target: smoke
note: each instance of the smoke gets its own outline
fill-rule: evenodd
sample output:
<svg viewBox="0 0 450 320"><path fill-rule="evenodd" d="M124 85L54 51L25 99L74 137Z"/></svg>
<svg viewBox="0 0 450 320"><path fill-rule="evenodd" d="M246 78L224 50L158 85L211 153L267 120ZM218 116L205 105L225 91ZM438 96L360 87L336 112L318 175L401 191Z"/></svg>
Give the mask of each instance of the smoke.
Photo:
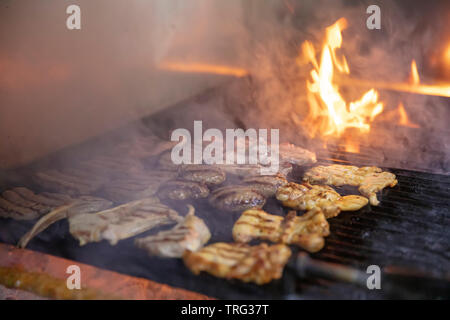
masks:
<svg viewBox="0 0 450 320"><path fill-rule="evenodd" d="M450 35L446 21L450 10L444 1L396 1L272 0L268 1L248 0L221 1L181 0L123 1L119 0L71 1L81 7L81 30L68 30L65 26L67 1L1 1L0 8L0 102L0 167L9 167L26 163L65 146L78 143L170 106L205 89L224 82L224 77L166 72L157 69L158 64L166 60L227 64L248 69L251 77L234 81L227 85L227 93L192 105L192 113L180 104L149 125L167 139L172 128L192 126L193 120L202 120L210 127L244 126L250 128L280 128L280 139L315 149L323 146L320 141L310 139L301 123L308 111L305 84L310 67L296 64L302 42L309 39L317 46L322 42L325 28L344 16L350 24L343 34L342 53L346 55L353 76L371 80L404 81L408 76L411 60L416 59L423 82L432 82L439 72L429 58L442 48L442 37ZM450 147L446 129L450 113L448 99L380 91L380 97L387 111L395 109L399 101L403 102L411 120L422 127L418 130L378 124L365 143L381 149L381 159L398 159L395 166L404 166L403 159L415 159L425 165L431 161L426 154L438 154L444 163L436 170L448 171ZM366 8L373 3L381 6L382 30L367 30L366 25ZM350 99L362 96L364 88L344 88L342 94ZM141 126L136 124L136 135L141 134Z"/></svg>
<svg viewBox="0 0 450 320"><path fill-rule="evenodd" d="M305 83L311 66L299 66L295 61L303 41L310 40L319 50L323 41L325 29L343 16L348 20L348 28L343 31L343 46L340 52L345 55L349 64L352 77L374 81L403 82L407 80L412 59L416 59L423 84L436 82L435 71L429 68L430 53L443 42L450 32L446 13L450 8L442 1L431 2L405 1L388 2L382 1L321 1L291 2L293 10L284 10L284 16L273 9L271 17L260 24L260 37L256 36L253 63L250 67L253 82L248 86L253 90L252 97L255 107L249 110L244 121L248 127L263 126L281 129L280 139L289 141L317 150L323 148L322 140L310 140L302 122L308 111ZM411 121L420 125L420 129L413 129L399 126L394 123L375 122L369 135L360 137L361 144L366 145L374 156L373 162L380 165L450 173L450 152L449 135L447 127L450 116L449 100L444 98L401 93L384 90L378 90L385 105L385 112L394 111L402 101ZM373 3L381 7L381 30L369 30L366 26L366 8ZM358 99L370 88L344 87L340 91L349 102ZM277 10L287 9L281 1ZM243 90L234 88L237 93Z"/></svg>

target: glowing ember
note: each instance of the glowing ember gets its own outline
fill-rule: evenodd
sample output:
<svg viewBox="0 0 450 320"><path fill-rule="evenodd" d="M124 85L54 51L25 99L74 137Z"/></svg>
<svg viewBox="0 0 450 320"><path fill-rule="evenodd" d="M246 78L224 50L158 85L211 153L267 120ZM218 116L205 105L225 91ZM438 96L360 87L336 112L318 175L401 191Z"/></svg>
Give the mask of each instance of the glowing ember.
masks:
<svg viewBox="0 0 450 320"><path fill-rule="evenodd" d="M372 89L366 92L359 100L347 103L339 92L339 87L334 80L334 73L349 74L350 71L344 55L339 60L335 52L342 46L342 38L341 31L346 27L347 23L346 19L342 18L334 24L326 29L326 39L321 52L320 64L317 62L314 47L310 42L305 42L302 47L304 58L312 64L311 79L307 81L309 109L309 114L303 123L309 128L309 132L312 137L319 135L323 137L330 136L335 136L340 137L348 128L357 128L361 132L366 133L370 131L370 124L375 118L379 114L383 111L383 104L378 101L378 92Z"/></svg>
<svg viewBox="0 0 450 320"><path fill-rule="evenodd" d="M223 65L217 65L201 63L193 63L171 62L164 62L158 67L161 69L180 72L195 73L206 73L224 75L228 75L238 77L242 77L247 75L249 73L245 69L234 67L227 66Z"/></svg>

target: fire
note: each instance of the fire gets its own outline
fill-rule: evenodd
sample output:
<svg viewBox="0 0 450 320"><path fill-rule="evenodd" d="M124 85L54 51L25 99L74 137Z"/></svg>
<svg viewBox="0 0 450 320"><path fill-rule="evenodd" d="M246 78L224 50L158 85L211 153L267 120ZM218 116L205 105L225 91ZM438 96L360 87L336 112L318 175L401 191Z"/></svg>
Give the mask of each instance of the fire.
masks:
<svg viewBox="0 0 450 320"><path fill-rule="evenodd" d="M312 137L318 134L322 137L331 136L341 137L348 128L357 128L361 132L366 133L370 131L370 124L383 110L383 103L378 101L378 93L375 89L371 89L362 95L360 99L352 102L348 102L344 99L338 89L340 89L335 80L335 73L344 74L349 74L350 70L345 57L338 58L336 52L342 45L342 38L341 31L346 27L347 23L346 18L341 18L334 24L326 29L326 38L321 52L320 63L317 62L314 46L310 42L306 41L302 47L303 56L314 67L310 74L311 80L307 81L309 113L304 123L310 129L310 133Z"/></svg>
<svg viewBox="0 0 450 320"><path fill-rule="evenodd" d="M410 83L414 85L418 85L420 82L420 78L418 73L417 66L415 60L412 60L411 65Z"/></svg>
<svg viewBox="0 0 450 320"><path fill-rule="evenodd" d="M403 105L404 104L400 102L398 106L397 110L399 114L399 124L405 126L413 128L419 128L420 126L411 122L410 121L408 116Z"/></svg>
<svg viewBox="0 0 450 320"><path fill-rule="evenodd" d="M158 67L161 69L180 72L195 73L206 73L222 75L228 75L238 77L243 77L248 74L247 70L241 68L228 66L224 65L217 65L201 63L195 63L173 62L164 62Z"/></svg>

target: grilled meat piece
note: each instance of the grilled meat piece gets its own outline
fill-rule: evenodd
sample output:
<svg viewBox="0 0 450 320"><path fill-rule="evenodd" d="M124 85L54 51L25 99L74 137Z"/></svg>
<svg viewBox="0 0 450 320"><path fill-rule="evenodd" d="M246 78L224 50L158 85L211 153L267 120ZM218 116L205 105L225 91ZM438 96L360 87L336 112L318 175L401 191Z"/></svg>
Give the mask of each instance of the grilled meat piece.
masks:
<svg viewBox="0 0 450 320"><path fill-rule="evenodd" d="M297 216L295 211L292 211L284 218L280 216L270 214L260 209L245 210L232 229L233 239L237 242L247 243L254 239L268 240L274 242L280 242L286 244L295 244L310 252L316 252L323 248L324 244L324 237L329 236L329 225L322 211L318 208L314 208L301 216Z"/></svg>
<svg viewBox="0 0 450 320"><path fill-rule="evenodd" d="M82 196L72 200L66 204L58 207L42 217L38 220L31 230L26 233L20 240L17 247L25 248L30 241L38 234L46 229L52 224L63 219L72 217L78 214L93 213L108 209L112 206L112 202L101 198L86 196Z"/></svg>
<svg viewBox="0 0 450 320"><path fill-rule="evenodd" d="M395 175L391 173L383 171L377 167L360 167L345 165L332 165L328 166L319 166L309 169L305 174L304 180L314 184L323 184L339 186L346 185L359 186L359 190L364 196L368 197L372 205L378 205L379 202L376 196L376 192L380 191L387 186L394 187L398 182Z"/></svg>
<svg viewBox="0 0 450 320"><path fill-rule="evenodd" d="M200 165L192 164L190 165L182 165L180 169L179 176L180 179L190 181L202 183L208 186L219 185L225 181L226 177L224 172L219 168L214 165L209 165L205 164Z"/></svg>
<svg viewBox="0 0 450 320"><path fill-rule="evenodd" d="M221 210L230 211L240 211L245 210L251 208L262 208L264 205L266 200L264 196L260 193L251 189L250 187L246 186L237 186L232 185L228 186L222 187L213 191L209 199L209 202L212 206Z"/></svg>
<svg viewBox="0 0 450 320"><path fill-rule="evenodd" d="M279 187L283 186L288 183L284 176L280 174L270 175L251 176L243 179L241 184L261 194L267 198L275 195L276 192Z"/></svg>
<svg viewBox="0 0 450 320"><path fill-rule="evenodd" d="M242 177L254 175L259 175L262 167L261 165L253 164L215 164L214 166L220 169L227 174L230 174L235 175L239 177Z"/></svg>
<svg viewBox="0 0 450 320"><path fill-rule="evenodd" d="M97 242L103 240L108 240L112 246L120 240L134 236L158 226L179 222L181 218L177 212L160 203L158 199L155 197L135 201L110 209L92 214L79 214L69 218L70 233L77 239L81 245L91 242Z"/></svg>
<svg viewBox="0 0 450 320"><path fill-rule="evenodd" d="M11 218L18 220L32 220L49 212L54 208L69 202L71 198L65 195L52 193L45 193L36 194L32 191L26 188L18 187L3 192L0 198L0 217Z"/></svg>
<svg viewBox="0 0 450 320"><path fill-rule="evenodd" d="M165 183L160 187L157 193L159 197L163 199L180 200L180 201L184 200L193 199L206 198L209 194L209 190L206 185L196 182L180 180L173 180Z"/></svg>
<svg viewBox="0 0 450 320"><path fill-rule="evenodd" d="M279 150L280 162L286 162L300 166L312 164L317 162L315 153L289 143L281 143L279 146Z"/></svg>
<svg viewBox="0 0 450 320"><path fill-rule="evenodd" d="M307 183L299 184L291 182L279 188L276 194L276 198L281 201L284 206L292 208L296 210L310 210L316 207L321 208L327 218L331 218L337 216L341 211L356 211L367 205L368 201L367 199L361 196L352 195L350 196L341 196L332 187L321 185L311 185Z"/></svg>
<svg viewBox="0 0 450 320"><path fill-rule="evenodd" d="M140 248L145 249L149 255L154 255L162 257L181 258L185 250L196 251L202 247L211 238L211 233L203 220L194 215L194 208L189 205L189 212L184 219L171 229L166 231L162 231L155 235L151 235L144 238L135 239L135 245Z"/></svg>
<svg viewBox="0 0 450 320"><path fill-rule="evenodd" d="M104 188L103 193L107 199L109 199L117 203L122 203L154 196L162 184L176 177L176 172L172 171L165 171L156 170L152 171L146 171L144 175L142 175L126 178L113 180Z"/></svg>
<svg viewBox="0 0 450 320"><path fill-rule="evenodd" d="M50 191L68 194L72 196L85 195L91 194L98 190L107 181L106 178L95 176L79 170L71 169L73 170L66 170L62 171L56 170L48 170L34 173L33 179L39 186Z"/></svg>
<svg viewBox="0 0 450 320"><path fill-rule="evenodd" d="M259 285L265 284L275 279L281 278L284 267L291 255L291 251L287 245L280 244L269 246L265 243L255 246L249 246L244 244L230 243L214 243L196 252L186 251L183 256L184 264L195 274L205 271L219 278L238 279L244 282L253 282Z"/></svg>

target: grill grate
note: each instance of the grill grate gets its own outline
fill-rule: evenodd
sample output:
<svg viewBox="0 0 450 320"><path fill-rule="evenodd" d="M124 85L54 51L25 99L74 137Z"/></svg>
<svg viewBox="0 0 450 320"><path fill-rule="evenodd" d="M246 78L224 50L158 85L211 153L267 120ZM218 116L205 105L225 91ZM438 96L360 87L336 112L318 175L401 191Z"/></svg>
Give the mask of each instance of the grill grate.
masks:
<svg viewBox="0 0 450 320"><path fill-rule="evenodd" d="M357 212L343 212L337 217L330 220L331 235L326 239L326 245L323 250L310 256L319 260L343 264L364 270L370 265L375 264L381 267L396 266L413 268L438 278L449 277L450 263L450 235L448 231L450 224L450 176L397 169L388 169L396 174L399 182L396 187L383 190L380 196L381 203L378 207L368 206ZM134 247L132 239L125 240L113 247L104 242L89 244L81 248L69 234L67 221L60 221L49 228L32 241L29 248L107 269L191 290L218 298L231 299L249 298L253 299L284 298L384 298L383 292L373 291L331 281L311 278L296 281L292 270L286 270L283 279L264 286L259 286L214 278L206 274L195 276L178 260L148 257L145 252ZM197 201L195 205L198 215L205 220L212 232L211 242L221 241L232 242L231 229L239 214L222 213L210 207L206 201ZM364 165L377 164L370 161L371 157L363 154L356 155L343 152L337 149L319 152L319 164L339 163L344 164ZM0 222L0 242L15 244L35 221L21 222L3 218ZM277 201L271 199L264 209L274 214L285 214L289 210L283 209ZM356 188L340 187L337 191L342 194L357 193ZM299 170L293 173L293 180L298 181L304 173ZM171 204L181 212L185 212L185 207L179 204ZM22 185L33 187L23 180ZM425 297L436 298L432 293Z"/></svg>

